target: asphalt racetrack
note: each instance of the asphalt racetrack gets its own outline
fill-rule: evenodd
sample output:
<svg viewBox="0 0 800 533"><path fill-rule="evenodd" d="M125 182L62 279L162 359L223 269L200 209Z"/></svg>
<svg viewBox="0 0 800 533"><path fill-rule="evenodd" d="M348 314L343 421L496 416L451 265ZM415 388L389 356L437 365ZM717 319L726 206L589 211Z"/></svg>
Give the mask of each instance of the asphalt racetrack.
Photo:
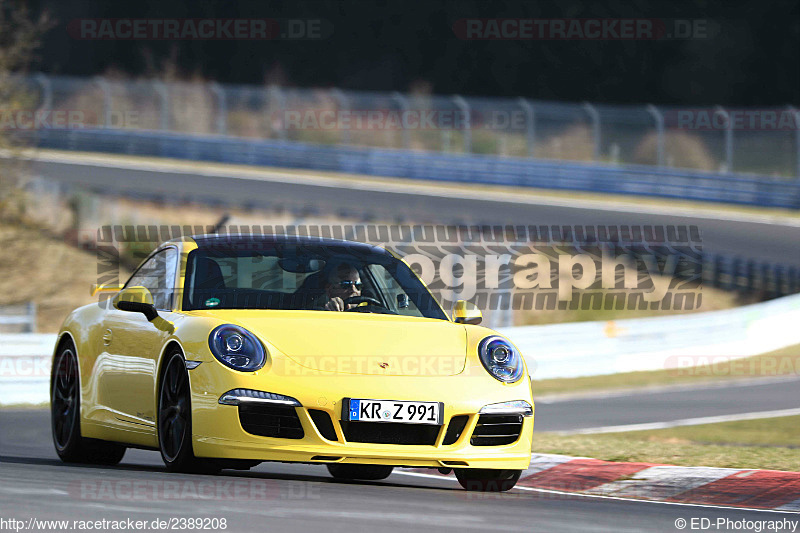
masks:
<svg viewBox="0 0 800 533"><path fill-rule="evenodd" d="M307 210L322 215L342 215L364 220L399 221L418 223L511 225L695 225L699 227L704 251L728 254L800 267L800 230L797 226L747 220L704 218L700 212L696 216L619 211L613 208L581 207L528 203L435 195L413 190L388 192L360 187L345 187L340 183L328 186L299 183L296 176L287 173L284 179L270 180L248 179L209 173L148 170L59 160L55 157L32 162L33 175L69 185L75 185L108 194L172 197L176 199L189 199L221 205Z"/></svg>
<svg viewBox="0 0 800 533"><path fill-rule="evenodd" d="M681 419L724 416L800 408L800 377L792 377L751 379L696 385L687 385L658 388L649 391L608 393L540 401L536 401L536 431L567 431L610 426L619 426L657 422L669 422Z"/></svg>
<svg viewBox="0 0 800 533"><path fill-rule="evenodd" d="M454 479L398 470L381 482L334 482L324 466L265 463L248 472L226 470L215 476L166 473L158 452L129 450L119 467L100 467L62 464L57 458L51 440L47 410L0 410L0 518L75 520L143 520L192 518L225 519L228 531L323 531L334 532L373 531L476 531L575 532L676 531L676 519L779 520L795 516L780 513L578 496L521 488L500 495L463 492ZM796 380L779 383L646 393L601 400L568 400L537 405L537 430L574 429L608 423L631 423L756 410L796 405ZM613 417L601 413L620 412Z"/></svg>

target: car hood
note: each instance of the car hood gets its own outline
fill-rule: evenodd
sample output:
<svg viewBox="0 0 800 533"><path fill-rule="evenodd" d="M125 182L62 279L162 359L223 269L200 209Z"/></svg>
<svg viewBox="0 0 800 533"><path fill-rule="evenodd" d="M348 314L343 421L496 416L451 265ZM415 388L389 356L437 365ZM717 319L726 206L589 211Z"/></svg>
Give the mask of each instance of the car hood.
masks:
<svg viewBox="0 0 800 533"><path fill-rule="evenodd" d="M238 312L233 315L225 310L208 314L243 326L301 366L318 371L349 374L447 376L464 372L467 351L467 335L464 327L444 320L373 314L309 311L263 312Z"/></svg>

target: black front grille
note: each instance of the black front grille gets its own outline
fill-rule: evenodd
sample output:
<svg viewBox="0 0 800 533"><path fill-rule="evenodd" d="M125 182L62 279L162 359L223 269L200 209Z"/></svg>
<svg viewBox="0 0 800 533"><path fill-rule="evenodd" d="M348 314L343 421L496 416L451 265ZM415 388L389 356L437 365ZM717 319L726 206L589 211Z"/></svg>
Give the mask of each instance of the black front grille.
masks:
<svg viewBox="0 0 800 533"><path fill-rule="evenodd" d="M311 418L320 433L325 439L333 441L338 441L338 439L330 415L325 411L313 409L309 409L308 411Z"/></svg>
<svg viewBox="0 0 800 533"><path fill-rule="evenodd" d="M472 446L493 446L509 444L516 442L520 435L522 429L523 419L522 415L481 415L478 420L477 426L473 432L470 442Z"/></svg>
<svg viewBox="0 0 800 533"><path fill-rule="evenodd" d="M265 404L257 405L240 405L238 409L241 425L246 432L260 436L293 439L303 439L304 433L299 418L294 407Z"/></svg>
<svg viewBox="0 0 800 533"><path fill-rule="evenodd" d="M453 417L452 417L443 441L443 445L451 445L455 443L463 432L468 420L468 415L458 415Z"/></svg>
<svg viewBox="0 0 800 533"><path fill-rule="evenodd" d="M434 445L438 436L441 426L436 425L383 422L355 422L341 421L342 428L346 441L353 442L380 444L419 445Z"/></svg>

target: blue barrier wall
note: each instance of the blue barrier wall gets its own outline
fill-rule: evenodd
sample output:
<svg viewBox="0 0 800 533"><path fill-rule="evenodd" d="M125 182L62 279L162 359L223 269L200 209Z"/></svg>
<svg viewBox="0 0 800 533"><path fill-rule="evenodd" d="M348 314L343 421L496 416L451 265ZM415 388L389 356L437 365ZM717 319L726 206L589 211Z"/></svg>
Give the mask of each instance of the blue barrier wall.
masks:
<svg viewBox="0 0 800 533"><path fill-rule="evenodd" d="M35 140L38 147L67 150L88 151L231 163L331 171L426 180L477 183L648 196L760 206L800 209L800 179L681 171L641 166L617 166L478 155L451 155L438 153L311 144L284 141L254 140L224 136L203 136L169 133L101 129L93 130L41 130Z"/></svg>

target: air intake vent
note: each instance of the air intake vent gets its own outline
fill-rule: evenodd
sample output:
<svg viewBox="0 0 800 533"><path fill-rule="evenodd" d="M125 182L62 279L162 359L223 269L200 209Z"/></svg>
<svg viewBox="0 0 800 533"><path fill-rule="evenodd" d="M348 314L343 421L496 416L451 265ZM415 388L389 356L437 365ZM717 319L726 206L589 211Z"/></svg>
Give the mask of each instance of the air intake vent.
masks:
<svg viewBox="0 0 800 533"><path fill-rule="evenodd" d="M416 424L381 422L353 422L341 421L342 429L346 440L350 442L381 444L416 445L434 445L438 436L441 426L424 424Z"/></svg>
<svg viewBox="0 0 800 533"><path fill-rule="evenodd" d="M260 436L291 439L303 439L304 433L295 407L266 404L254 404L252 405L242 405L238 407L241 425L246 432Z"/></svg>
<svg viewBox="0 0 800 533"><path fill-rule="evenodd" d="M445 437L443 441L443 445L451 445L455 443L461 435L467 423L468 419L468 415L458 415L451 418Z"/></svg>
<svg viewBox="0 0 800 533"><path fill-rule="evenodd" d="M326 439L332 441L338 441L338 439L330 415L325 411L314 409L309 409L308 412L320 434Z"/></svg>
<svg viewBox="0 0 800 533"><path fill-rule="evenodd" d="M470 443L474 446L493 446L509 444L516 442L520 435L522 429L523 419L522 415L480 415L477 425L472 435Z"/></svg>

